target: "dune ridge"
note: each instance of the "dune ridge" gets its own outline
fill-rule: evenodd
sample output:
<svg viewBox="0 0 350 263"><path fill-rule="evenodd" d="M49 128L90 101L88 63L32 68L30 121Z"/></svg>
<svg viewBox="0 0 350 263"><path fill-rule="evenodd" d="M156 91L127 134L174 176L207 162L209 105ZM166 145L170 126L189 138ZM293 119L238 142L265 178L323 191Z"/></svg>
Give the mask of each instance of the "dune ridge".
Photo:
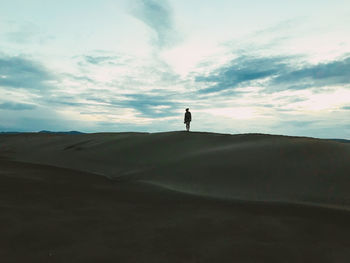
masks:
<svg viewBox="0 0 350 263"><path fill-rule="evenodd" d="M26 134L0 135L0 157L17 161L49 165L102 175L119 182L124 181L146 182L176 191L216 198L237 200L300 203L341 207L348 209L350 204L350 195L348 189L350 178L350 144L313 138L258 134L247 134L235 135L207 133L166 132L168 133L108 133L86 134Z"/></svg>

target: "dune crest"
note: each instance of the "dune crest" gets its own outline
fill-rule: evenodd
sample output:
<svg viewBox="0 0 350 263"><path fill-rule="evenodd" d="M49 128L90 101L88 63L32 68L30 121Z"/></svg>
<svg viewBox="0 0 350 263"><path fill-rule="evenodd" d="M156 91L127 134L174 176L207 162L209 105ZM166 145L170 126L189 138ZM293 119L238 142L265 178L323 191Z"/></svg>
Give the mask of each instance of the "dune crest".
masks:
<svg viewBox="0 0 350 263"><path fill-rule="evenodd" d="M350 206L350 195L348 188L350 181L350 144L320 139L258 134L228 135L224 134L202 133L169 132L152 134L144 133L108 133L86 134L17 134L0 136L0 156L11 160L62 167L102 175L118 181L140 181L187 193L218 198L243 200L300 203L313 203L319 205L330 205L347 208Z"/></svg>

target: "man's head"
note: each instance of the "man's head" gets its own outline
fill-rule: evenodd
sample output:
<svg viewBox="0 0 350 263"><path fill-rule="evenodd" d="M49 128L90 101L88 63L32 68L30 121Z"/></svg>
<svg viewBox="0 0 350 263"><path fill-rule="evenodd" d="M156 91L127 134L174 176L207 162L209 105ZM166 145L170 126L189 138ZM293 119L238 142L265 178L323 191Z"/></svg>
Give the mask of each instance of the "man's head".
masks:
<svg viewBox="0 0 350 263"><path fill-rule="evenodd" d="M189 110L189 108L186 108L186 112L190 111Z"/></svg>

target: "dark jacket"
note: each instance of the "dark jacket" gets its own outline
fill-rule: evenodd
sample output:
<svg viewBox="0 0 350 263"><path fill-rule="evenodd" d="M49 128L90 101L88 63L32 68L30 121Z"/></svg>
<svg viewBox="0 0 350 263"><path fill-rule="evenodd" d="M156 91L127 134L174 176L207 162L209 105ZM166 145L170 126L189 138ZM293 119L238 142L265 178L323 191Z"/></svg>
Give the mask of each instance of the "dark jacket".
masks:
<svg viewBox="0 0 350 263"><path fill-rule="evenodd" d="M191 122L191 114L189 111L185 113L184 122L186 123L187 122Z"/></svg>

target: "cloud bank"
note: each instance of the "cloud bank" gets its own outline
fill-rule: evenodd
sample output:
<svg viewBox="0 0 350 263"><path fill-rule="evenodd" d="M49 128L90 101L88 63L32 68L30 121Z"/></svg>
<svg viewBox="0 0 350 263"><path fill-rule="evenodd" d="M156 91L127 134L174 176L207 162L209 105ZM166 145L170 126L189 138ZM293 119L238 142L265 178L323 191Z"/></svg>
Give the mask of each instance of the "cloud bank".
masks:
<svg viewBox="0 0 350 263"><path fill-rule="evenodd" d="M264 88L266 92L275 92L285 90L298 90L321 87L336 85L350 84L350 57L343 58L325 63L321 63L312 65L303 63L295 63L296 58L290 57L257 57L241 56L234 59L227 64L205 75L197 75L194 80L199 83L204 83L207 87L199 90L198 92L204 94L208 94L226 91L233 91L238 88L247 87L252 85L256 85Z"/></svg>
<svg viewBox="0 0 350 263"><path fill-rule="evenodd" d="M18 57L0 57L0 86L11 88L21 88L35 90L44 90L49 88L50 86L47 82L54 79L54 75L51 73L43 66L39 63L33 61L26 58L17 56Z"/></svg>

